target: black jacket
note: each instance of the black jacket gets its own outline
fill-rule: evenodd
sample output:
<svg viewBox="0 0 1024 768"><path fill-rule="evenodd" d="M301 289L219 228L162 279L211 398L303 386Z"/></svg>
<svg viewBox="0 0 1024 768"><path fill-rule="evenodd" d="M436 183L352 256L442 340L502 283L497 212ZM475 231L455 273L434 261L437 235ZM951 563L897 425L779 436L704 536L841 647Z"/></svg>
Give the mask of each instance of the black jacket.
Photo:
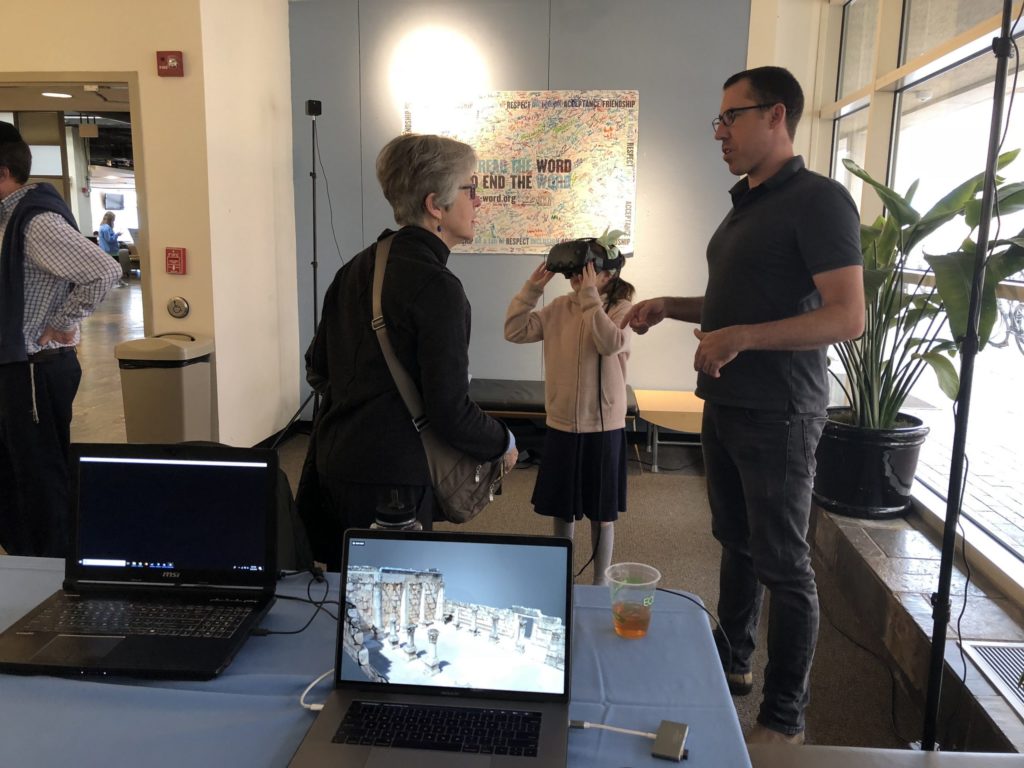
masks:
<svg viewBox="0 0 1024 768"><path fill-rule="evenodd" d="M312 385L327 389L314 434L317 472L346 482L376 484L430 485L430 479L422 444L388 369L375 334L371 327L372 283L376 243L361 252L340 269L326 293L319 331L306 354L307 377ZM498 458L505 450L507 438L505 426L483 413L468 397L468 351L471 318L470 307L460 281L445 267L450 249L432 233L419 227L404 227L394 236L382 292L382 309L395 352L422 394L426 414L436 434L458 449L481 460Z"/></svg>

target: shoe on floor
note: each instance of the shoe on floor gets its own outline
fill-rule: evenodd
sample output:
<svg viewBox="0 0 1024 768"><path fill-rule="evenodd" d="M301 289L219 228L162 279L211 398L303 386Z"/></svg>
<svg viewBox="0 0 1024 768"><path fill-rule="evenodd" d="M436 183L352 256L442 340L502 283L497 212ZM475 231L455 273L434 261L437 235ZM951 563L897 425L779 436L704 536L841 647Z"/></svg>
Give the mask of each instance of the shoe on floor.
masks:
<svg viewBox="0 0 1024 768"><path fill-rule="evenodd" d="M767 727L757 722L744 737L747 744L769 744L773 743L784 744L803 745L805 741L805 735L804 731L789 735Z"/></svg>
<svg viewBox="0 0 1024 768"><path fill-rule="evenodd" d="M753 688L753 679L751 671L744 673L727 673L726 677L729 690L732 695L737 696L744 696L750 694Z"/></svg>

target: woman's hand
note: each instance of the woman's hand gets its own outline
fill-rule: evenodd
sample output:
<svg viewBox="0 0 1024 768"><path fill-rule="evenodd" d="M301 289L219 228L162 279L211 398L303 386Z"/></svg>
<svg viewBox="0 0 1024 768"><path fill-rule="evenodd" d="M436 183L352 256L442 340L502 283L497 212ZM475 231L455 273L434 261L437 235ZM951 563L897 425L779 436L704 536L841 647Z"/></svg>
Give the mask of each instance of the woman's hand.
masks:
<svg viewBox="0 0 1024 768"><path fill-rule="evenodd" d="M517 463L519 454L517 448L513 446L509 451L504 454L503 461L504 471L507 473L512 471L515 467Z"/></svg>
<svg viewBox="0 0 1024 768"><path fill-rule="evenodd" d="M542 262L531 274L528 281L533 287L543 289L551 280L556 274L547 270L546 262Z"/></svg>

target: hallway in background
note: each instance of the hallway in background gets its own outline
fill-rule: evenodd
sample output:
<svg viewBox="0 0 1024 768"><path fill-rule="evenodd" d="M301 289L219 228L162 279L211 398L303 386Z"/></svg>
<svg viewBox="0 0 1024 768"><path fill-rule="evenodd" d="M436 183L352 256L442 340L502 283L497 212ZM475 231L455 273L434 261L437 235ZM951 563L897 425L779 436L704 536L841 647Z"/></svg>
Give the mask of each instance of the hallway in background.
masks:
<svg viewBox="0 0 1024 768"><path fill-rule="evenodd" d="M71 429L72 442L107 442L122 443L126 441L123 406L119 370L114 348L119 342L144 336L143 323L142 288L140 279L133 274L125 287L112 289L104 301L82 325L78 354L83 373L80 387L74 402Z"/></svg>

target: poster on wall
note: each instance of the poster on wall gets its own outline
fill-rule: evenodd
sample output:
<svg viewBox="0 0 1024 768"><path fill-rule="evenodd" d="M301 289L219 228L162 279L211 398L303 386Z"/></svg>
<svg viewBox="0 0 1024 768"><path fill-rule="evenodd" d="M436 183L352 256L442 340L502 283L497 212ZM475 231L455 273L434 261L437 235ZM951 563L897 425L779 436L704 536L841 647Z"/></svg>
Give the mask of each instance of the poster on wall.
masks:
<svg viewBox="0 0 1024 768"><path fill-rule="evenodd" d="M598 91L497 91L452 106L410 102L405 107L404 132L443 134L474 146L479 160L474 180L482 203L478 213L475 241L457 250L479 253L519 253L546 254L552 245L568 239L600 236L606 228L623 232L617 243L628 252L635 237L633 215L636 191L636 160L638 129L638 90L602 90Z"/></svg>

